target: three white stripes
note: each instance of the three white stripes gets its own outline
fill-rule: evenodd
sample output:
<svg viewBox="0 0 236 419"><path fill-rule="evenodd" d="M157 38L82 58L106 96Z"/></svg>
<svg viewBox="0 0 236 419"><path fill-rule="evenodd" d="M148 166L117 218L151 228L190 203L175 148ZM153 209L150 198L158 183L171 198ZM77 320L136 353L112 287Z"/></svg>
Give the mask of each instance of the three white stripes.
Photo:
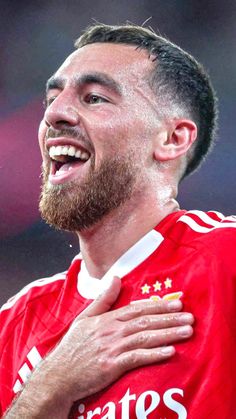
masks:
<svg viewBox="0 0 236 419"><path fill-rule="evenodd" d="M186 213L186 214L179 218L177 222L183 222L186 224L193 230L200 233L208 233L214 229L231 227L229 228L236 228L236 217L232 216L225 217L221 214L217 212L213 212L221 219L221 221L217 221L212 218L207 214L201 211L196 210L194 211L190 211ZM202 225L191 217L191 214L198 216L199 220L204 223L212 227L207 227Z"/></svg>
<svg viewBox="0 0 236 419"><path fill-rule="evenodd" d="M42 359L42 358L39 353L35 346L30 350L30 351L27 356L28 362L29 360L30 366L26 361L23 365L18 372L19 375L23 383L26 383L33 370L39 363ZM23 385L19 379L17 379L13 388L13 390L15 394L21 390Z"/></svg>

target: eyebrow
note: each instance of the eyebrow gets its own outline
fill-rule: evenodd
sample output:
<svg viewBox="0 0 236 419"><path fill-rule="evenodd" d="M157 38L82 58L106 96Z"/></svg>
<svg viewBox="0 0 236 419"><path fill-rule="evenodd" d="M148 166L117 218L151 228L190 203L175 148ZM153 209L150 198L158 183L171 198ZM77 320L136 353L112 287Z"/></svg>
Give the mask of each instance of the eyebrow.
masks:
<svg viewBox="0 0 236 419"><path fill-rule="evenodd" d="M116 94L120 96L121 96L121 88L119 84L112 78L106 74L101 72L92 72L94 73L90 73L79 76L74 76L73 78L73 82L77 88L83 86L81 85L98 84L107 88L112 91ZM53 76L47 81L46 88L46 92L53 89L58 89L63 90L63 87L64 89L66 83L66 79L62 77Z"/></svg>

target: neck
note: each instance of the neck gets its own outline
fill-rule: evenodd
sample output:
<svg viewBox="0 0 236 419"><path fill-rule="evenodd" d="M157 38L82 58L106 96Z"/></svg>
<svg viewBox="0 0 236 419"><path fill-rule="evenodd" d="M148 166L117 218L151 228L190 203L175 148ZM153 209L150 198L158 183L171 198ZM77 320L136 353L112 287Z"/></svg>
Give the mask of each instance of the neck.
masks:
<svg viewBox="0 0 236 419"><path fill-rule="evenodd" d="M109 268L114 264L116 260L141 238L158 224L164 218L169 214L179 209L178 203L172 198L170 198L160 205L156 202L150 202L150 199L143 199L134 205L130 201L113 211L90 229L78 233L80 244L80 249L88 271L91 276L98 278L102 278Z"/></svg>

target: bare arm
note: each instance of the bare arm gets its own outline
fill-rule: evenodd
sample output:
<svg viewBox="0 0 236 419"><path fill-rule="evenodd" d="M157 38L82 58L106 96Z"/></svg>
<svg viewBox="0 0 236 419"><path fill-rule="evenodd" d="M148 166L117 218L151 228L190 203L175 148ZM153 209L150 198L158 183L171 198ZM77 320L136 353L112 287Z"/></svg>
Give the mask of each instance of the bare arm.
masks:
<svg viewBox="0 0 236 419"><path fill-rule="evenodd" d="M175 351L174 346L165 346L191 336L193 319L192 314L179 312L182 307L181 301L165 302L146 302L135 303L112 311L108 311L119 295L121 281L115 277L110 288L90 305L86 310L75 319L70 328L58 345L42 362L32 375L22 392L5 415L4 419L43 419L47 417L51 419L66 419L74 402L97 392L103 389L116 380L127 371L137 367L156 362L160 362L174 355Z"/></svg>

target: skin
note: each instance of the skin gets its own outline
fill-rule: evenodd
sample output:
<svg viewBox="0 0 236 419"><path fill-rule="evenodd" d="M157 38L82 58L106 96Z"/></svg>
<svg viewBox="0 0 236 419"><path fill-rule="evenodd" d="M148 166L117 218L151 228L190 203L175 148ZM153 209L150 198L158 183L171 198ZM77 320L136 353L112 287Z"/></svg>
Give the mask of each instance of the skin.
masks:
<svg viewBox="0 0 236 419"><path fill-rule="evenodd" d="M50 169L51 164L47 149L48 129L59 130L72 127L83 134L83 142L79 137L72 139L84 146L93 156L74 173L72 182L83 183L92 162L97 170L103 161L116 155L132 155L135 180L131 195L128 200L89 228L77 232L84 261L91 276L101 278L115 261L130 247L168 214L179 209L176 197L178 182L186 162L186 154L196 138L196 125L191 121L174 115L166 117L163 107L160 115L158 101L146 83L146 78L153 65L146 52L130 46L105 44L92 44L84 47L74 52L57 71L55 76L61 84L52 86L47 93L47 108L39 130L39 140L44 166ZM107 291L90 305L87 310L77 317L63 339L36 370L5 418L67 418L73 402L101 390L131 369L144 365L165 360L174 355L175 349L171 345L192 335L193 315L181 312L182 303L152 302L135 303L117 310L109 310L120 293L120 280L114 277ZM94 71L105 74L118 86L118 91L98 83L81 82L84 76ZM74 191L67 187L67 179L62 180L64 196ZM50 180L46 180L48 188L56 187Z"/></svg>
<svg viewBox="0 0 236 419"><path fill-rule="evenodd" d="M133 46L106 44L92 44L75 51L58 70L54 76L62 82L60 88L51 88L47 94L48 105L39 132L39 142L45 167L50 164L47 148L47 128L62 129L68 127L76 129L84 135L86 140L82 141L78 138L78 144L85 145L94 158L94 168L98 169L104 159L118 155L132 155L135 163L136 179L132 194L129 200L88 229L78 232L81 250L89 273L94 277L101 278L114 262L132 245L155 226L168 214L179 209L176 197L179 180L186 163L186 155L197 135L196 125L190 120L177 118L175 114L164 117L163 109L159 112L160 106L156 97L149 87L146 79L153 64L144 50L136 50ZM90 74L94 71L108 75L118 86L121 94L116 93L100 84L76 83L81 76ZM92 159L89 159L74 176L77 183L81 182L86 178ZM95 104L92 95L99 95Z"/></svg>

